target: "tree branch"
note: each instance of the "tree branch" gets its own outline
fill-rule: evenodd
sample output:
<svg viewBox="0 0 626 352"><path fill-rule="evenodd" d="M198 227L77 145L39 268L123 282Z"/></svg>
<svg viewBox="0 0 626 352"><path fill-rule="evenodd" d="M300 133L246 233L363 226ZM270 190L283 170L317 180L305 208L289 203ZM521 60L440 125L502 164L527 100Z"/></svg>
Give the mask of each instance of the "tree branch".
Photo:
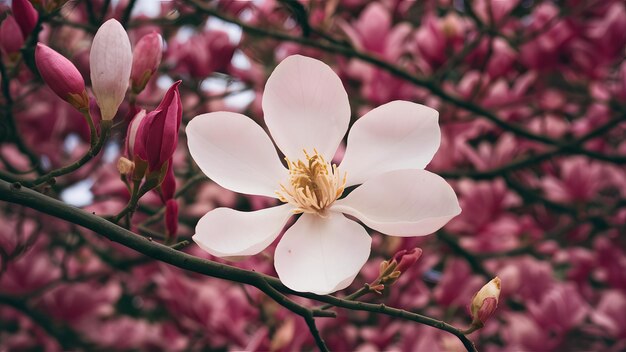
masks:
<svg viewBox="0 0 626 352"><path fill-rule="evenodd" d="M476 351L472 342L458 329L439 320L403 310L382 305L345 300L329 295L322 296L310 293L296 292L286 287L276 278L266 275L195 257L133 233L102 218L22 186L18 183L9 183L0 179L0 200L22 205L87 228L113 241L135 250L147 256L183 269L213 277L246 284L256 287L285 307L292 310L297 304L283 296L279 299L275 292L295 295L344 308L379 313L428 325L453 334L461 341L468 351ZM296 313L304 317L311 330L314 326L313 316L330 316L331 312L324 313L318 310L314 311L305 307L298 305Z"/></svg>

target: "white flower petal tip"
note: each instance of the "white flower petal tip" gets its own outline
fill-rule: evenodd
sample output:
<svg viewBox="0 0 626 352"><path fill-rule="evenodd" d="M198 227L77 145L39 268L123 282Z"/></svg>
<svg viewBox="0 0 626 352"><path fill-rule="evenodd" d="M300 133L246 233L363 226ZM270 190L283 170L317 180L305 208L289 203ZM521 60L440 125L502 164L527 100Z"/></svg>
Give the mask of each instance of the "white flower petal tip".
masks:
<svg viewBox="0 0 626 352"><path fill-rule="evenodd" d="M345 288L350 285L369 257L371 245L371 239L366 230L359 224L338 213L330 212L328 218L322 218L315 215L303 214L292 227L288 229L276 248L275 257L275 268L282 282L291 289L300 292L311 292L317 294L328 294Z"/></svg>
<svg viewBox="0 0 626 352"><path fill-rule="evenodd" d="M422 169L430 162L440 145L440 131L438 123L438 112L430 107L406 101L392 101L370 111L355 122L351 128L347 141L347 148L340 169L348 175L347 186L359 184L374 176L385 172L402 169Z"/></svg>
<svg viewBox="0 0 626 352"><path fill-rule="evenodd" d="M287 171L280 162L278 155L269 137L262 128L251 119L243 115L230 112L216 112L196 116L189 123L186 128L188 143L191 155L203 172L211 179L223 187L239 193L268 196L275 198L280 182L284 182L288 176Z"/></svg>
<svg viewBox="0 0 626 352"><path fill-rule="evenodd" d="M368 180L343 199L336 201L333 210L354 216L371 228L387 235L402 236L418 236L427 235L436 231L461 212L457 197L451 186L441 177L428 171L414 169L412 170L397 170L376 176Z"/></svg>
<svg viewBox="0 0 626 352"><path fill-rule="evenodd" d="M218 208L211 211L201 218L196 227L196 233L192 238L200 248L213 255L219 257L237 259L242 256L248 256L256 254L268 247L278 236L288 219L293 215L291 206L286 205L279 206L251 212L242 212L227 208Z"/></svg>
<svg viewBox="0 0 626 352"><path fill-rule="evenodd" d="M298 55L293 55L285 59L278 65L270 76L266 84L262 100L265 122L276 144L285 155L291 159L300 159L303 149L312 152L315 147L327 160L331 160L348 128L350 117L350 108L348 96L338 76L327 64L315 59Z"/></svg>
<svg viewBox="0 0 626 352"><path fill-rule="evenodd" d="M114 19L110 19L101 26L94 37L90 53L90 73L92 84L92 89L101 112L102 120L109 120L113 119L126 94L129 84L132 62L132 56L131 45L127 33L119 22Z"/></svg>

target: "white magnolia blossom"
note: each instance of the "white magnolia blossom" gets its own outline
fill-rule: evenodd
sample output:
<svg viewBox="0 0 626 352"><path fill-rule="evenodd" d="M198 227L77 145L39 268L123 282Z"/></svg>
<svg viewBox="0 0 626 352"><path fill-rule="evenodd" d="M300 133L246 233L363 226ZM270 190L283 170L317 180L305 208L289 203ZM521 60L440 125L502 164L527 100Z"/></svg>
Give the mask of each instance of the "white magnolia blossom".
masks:
<svg viewBox="0 0 626 352"><path fill-rule="evenodd" d="M235 192L279 198L285 204L257 211L242 212L227 208L214 209L199 220L193 239L202 249L217 257L236 257L258 254L276 239L291 216L302 213L293 226L286 230L275 251L275 268L284 285L296 291L326 294L345 288L353 281L370 254L371 239L363 226L344 215L350 215L376 231L392 236L422 236L438 230L461 211L454 190L440 177L423 169L430 162L440 143L438 112L425 106L405 101L393 101L370 111L354 123L348 136L345 157L338 167L329 163L347 131L350 118L350 108L347 94L340 80L330 67L315 59L294 55L281 62L268 79L262 101L266 124L276 144L286 157L288 169L283 166L269 137L259 125L246 116L231 112L216 112L196 116L186 128L191 155L204 173L216 183ZM345 188L358 185L348 196L341 198Z"/></svg>

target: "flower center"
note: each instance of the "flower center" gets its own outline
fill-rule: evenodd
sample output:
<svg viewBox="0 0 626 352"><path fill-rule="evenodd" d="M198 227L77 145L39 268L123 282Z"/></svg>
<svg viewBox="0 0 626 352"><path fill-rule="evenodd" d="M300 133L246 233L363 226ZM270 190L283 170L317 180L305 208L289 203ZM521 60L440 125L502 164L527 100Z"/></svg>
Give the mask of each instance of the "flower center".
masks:
<svg viewBox="0 0 626 352"><path fill-rule="evenodd" d="M316 149L314 155L310 155L304 150L305 159L294 162L285 157L288 164L290 177L288 186L280 184L280 190L276 192L278 199L285 203L289 203L295 206L294 213L314 213L325 217L325 210L343 193L346 182L346 172L342 178L335 165L330 165Z"/></svg>

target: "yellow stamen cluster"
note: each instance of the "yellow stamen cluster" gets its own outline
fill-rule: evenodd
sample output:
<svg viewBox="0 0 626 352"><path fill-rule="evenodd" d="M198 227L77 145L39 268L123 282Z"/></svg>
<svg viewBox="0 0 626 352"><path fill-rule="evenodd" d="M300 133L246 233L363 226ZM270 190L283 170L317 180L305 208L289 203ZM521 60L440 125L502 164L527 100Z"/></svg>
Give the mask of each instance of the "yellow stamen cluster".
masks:
<svg viewBox="0 0 626 352"><path fill-rule="evenodd" d="M325 211L343 192L345 187L347 174L344 173L343 178L339 173L335 164L331 165L314 149L315 154L311 156L304 149L305 160L300 160L293 162L286 158L288 164L290 177L288 186L280 185L280 190L276 192L278 199L285 203L289 203L295 206L294 213L313 213L325 216Z"/></svg>

